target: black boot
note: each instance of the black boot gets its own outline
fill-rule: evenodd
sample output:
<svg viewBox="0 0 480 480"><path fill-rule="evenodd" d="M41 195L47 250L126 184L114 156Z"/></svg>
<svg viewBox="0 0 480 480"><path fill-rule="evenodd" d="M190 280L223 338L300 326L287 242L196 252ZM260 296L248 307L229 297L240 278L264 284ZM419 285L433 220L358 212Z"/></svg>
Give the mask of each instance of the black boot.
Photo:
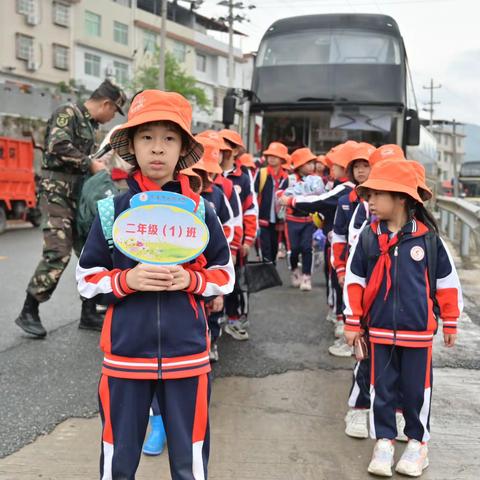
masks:
<svg viewBox="0 0 480 480"><path fill-rule="evenodd" d="M90 299L84 299L82 302L81 318L80 319L79 328L84 329L99 331L101 331L103 326L103 316L96 312L96 306L95 302Z"/></svg>
<svg viewBox="0 0 480 480"><path fill-rule="evenodd" d="M26 332L39 338L43 338L48 334L41 323L38 310L39 302L28 292L24 305L20 314L15 321L16 324Z"/></svg>

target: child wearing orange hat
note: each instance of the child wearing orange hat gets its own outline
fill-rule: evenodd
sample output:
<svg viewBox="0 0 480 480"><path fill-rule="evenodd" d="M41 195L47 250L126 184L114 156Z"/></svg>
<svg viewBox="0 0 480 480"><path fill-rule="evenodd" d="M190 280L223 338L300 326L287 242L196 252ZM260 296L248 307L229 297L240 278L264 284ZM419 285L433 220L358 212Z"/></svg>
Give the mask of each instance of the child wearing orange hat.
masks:
<svg viewBox="0 0 480 480"><path fill-rule="evenodd" d="M445 244L438 236L438 230L432 216L425 208L418 192L417 174L409 161L383 160L373 166L368 180L356 188L359 194L368 198L369 209L378 219L363 230L349 257L345 282L345 336L349 345L354 345L363 335L369 340L371 353L371 379L370 436L377 440L368 472L382 476L391 476L394 462L394 440L397 434L395 409L401 396L406 425L403 431L409 440L406 448L395 470L403 475L418 477L429 464L427 443L431 437L429 423L432 386L432 345L439 318L443 320L444 345L451 347L455 344L458 320L463 307L461 288L454 264Z"/></svg>
<svg viewBox="0 0 480 480"><path fill-rule="evenodd" d="M224 150L221 165L223 172L223 176L232 181L235 189L238 193L241 201L243 220L243 238L241 248L236 259L237 279L240 278L240 270L247 260L249 252L255 242L258 226L258 206L253 189L252 180L248 174L244 172L237 159L245 150L245 146L239 133L229 129L223 129L219 132L232 151ZM248 317L249 297L248 292L242 289L240 282L236 281L234 291L224 300L228 319L224 330L236 340L243 341L249 339L248 329L249 323Z"/></svg>
<svg viewBox="0 0 480 480"><path fill-rule="evenodd" d="M193 200L197 209L204 203L205 211L204 221L209 231L209 242L202 254L193 261L181 265L167 266L139 263L128 257L113 245L110 250L99 216L95 220L77 265L76 276L80 294L108 307L100 341L104 356L102 374L99 384L99 398L102 423L102 447L100 473L102 478L134 478L139 462L149 418L149 410L155 393L159 401L167 437L172 480L192 480L192 471L206 479L209 453L208 417L209 385L208 328L203 309L204 297L226 295L233 289L234 272L227 241L213 208L190 189L188 178L178 172L195 164L203 154L203 147L191 134L192 107L184 97L176 93L156 90L145 90L134 98L128 113L128 120L112 134L110 142L116 153L134 166L128 182L129 190L113 199L114 219L130 207L130 199L138 193L161 190L183 194Z"/></svg>
<svg viewBox="0 0 480 480"><path fill-rule="evenodd" d="M312 288L311 284L312 264L313 256L312 239L315 228L311 215L303 210L292 205L292 197L284 197L284 203L287 207L286 218L285 233L287 244L289 267L291 271L291 283L293 287L298 288L303 291L310 291ZM312 153L310 149L305 147L296 150L292 153L291 157L295 178L295 182L299 187L310 176L314 173L316 159L316 155ZM302 256L302 272L298 267L300 253Z"/></svg>
<svg viewBox="0 0 480 480"><path fill-rule="evenodd" d="M278 251L278 234L279 226L284 222L278 217L277 202L277 196L283 192L288 186L288 175L282 167L286 162L289 156L287 147L279 142L272 142L269 146L263 153L267 163L267 167L262 167L255 178L254 187L257 197L259 209L260 243L263 260L275 263Z"/></svg>

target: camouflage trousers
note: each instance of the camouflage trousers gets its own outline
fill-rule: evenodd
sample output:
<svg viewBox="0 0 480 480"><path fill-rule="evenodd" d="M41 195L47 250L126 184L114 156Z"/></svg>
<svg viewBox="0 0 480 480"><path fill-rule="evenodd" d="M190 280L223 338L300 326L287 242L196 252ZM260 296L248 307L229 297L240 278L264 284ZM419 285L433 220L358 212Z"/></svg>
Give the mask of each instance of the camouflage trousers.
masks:
<svg viewBox="0 0 480 480"><path fill-rule="evenodd" d="M40 207L44 216L42 224L43 236L43 248L42 257L29 283L27 291L40 302L45 302L50 298L71 258L72 249L77 250L78 237L75 225L76 209L76 202L62 197L60 204L58 195L43 191L40 198ZM77 257L80 252L76 251Z"/></svg>

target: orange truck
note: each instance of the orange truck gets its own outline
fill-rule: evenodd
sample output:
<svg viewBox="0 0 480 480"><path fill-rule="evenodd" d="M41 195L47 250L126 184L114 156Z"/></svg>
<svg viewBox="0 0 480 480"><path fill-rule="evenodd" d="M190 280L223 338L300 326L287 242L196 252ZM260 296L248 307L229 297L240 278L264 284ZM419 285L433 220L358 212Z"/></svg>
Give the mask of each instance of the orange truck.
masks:
<svg viewBox="0 0 480 480"><path fill-rule="evenodd" d="M41 213L37 205L36 187L34 165L34 146L32 141L18 139L7 137L0 137L0 233L3 233L7 226L7 220L20 219L31 222L35 226L39 226L41 222Z"/></svg>

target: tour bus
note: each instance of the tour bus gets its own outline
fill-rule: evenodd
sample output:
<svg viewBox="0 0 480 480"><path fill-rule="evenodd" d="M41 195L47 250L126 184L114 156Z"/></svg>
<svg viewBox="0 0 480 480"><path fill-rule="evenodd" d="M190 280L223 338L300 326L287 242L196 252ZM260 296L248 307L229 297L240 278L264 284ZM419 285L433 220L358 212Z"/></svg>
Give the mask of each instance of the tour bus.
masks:
<svg viewBox="0 0 480 480"><path fill-rule="evenodd" d="M419 145L420 125L417 111L414 107L413 89L411 85L405 48L397 23L390 16L373 14L319 14L282 19L274 23L263 36L255 62L251 91L231 90L224 101L224 121L226 125L237 123L240 103L246 103L245 111L248 118L244 122L250 152L257 155L273 140L280 141L287 145L291 151L306 145L318 154L325 153L332 147L347 140L365 141L377 146L388 143L396 143L404 148L408 145Z"/></svg>

